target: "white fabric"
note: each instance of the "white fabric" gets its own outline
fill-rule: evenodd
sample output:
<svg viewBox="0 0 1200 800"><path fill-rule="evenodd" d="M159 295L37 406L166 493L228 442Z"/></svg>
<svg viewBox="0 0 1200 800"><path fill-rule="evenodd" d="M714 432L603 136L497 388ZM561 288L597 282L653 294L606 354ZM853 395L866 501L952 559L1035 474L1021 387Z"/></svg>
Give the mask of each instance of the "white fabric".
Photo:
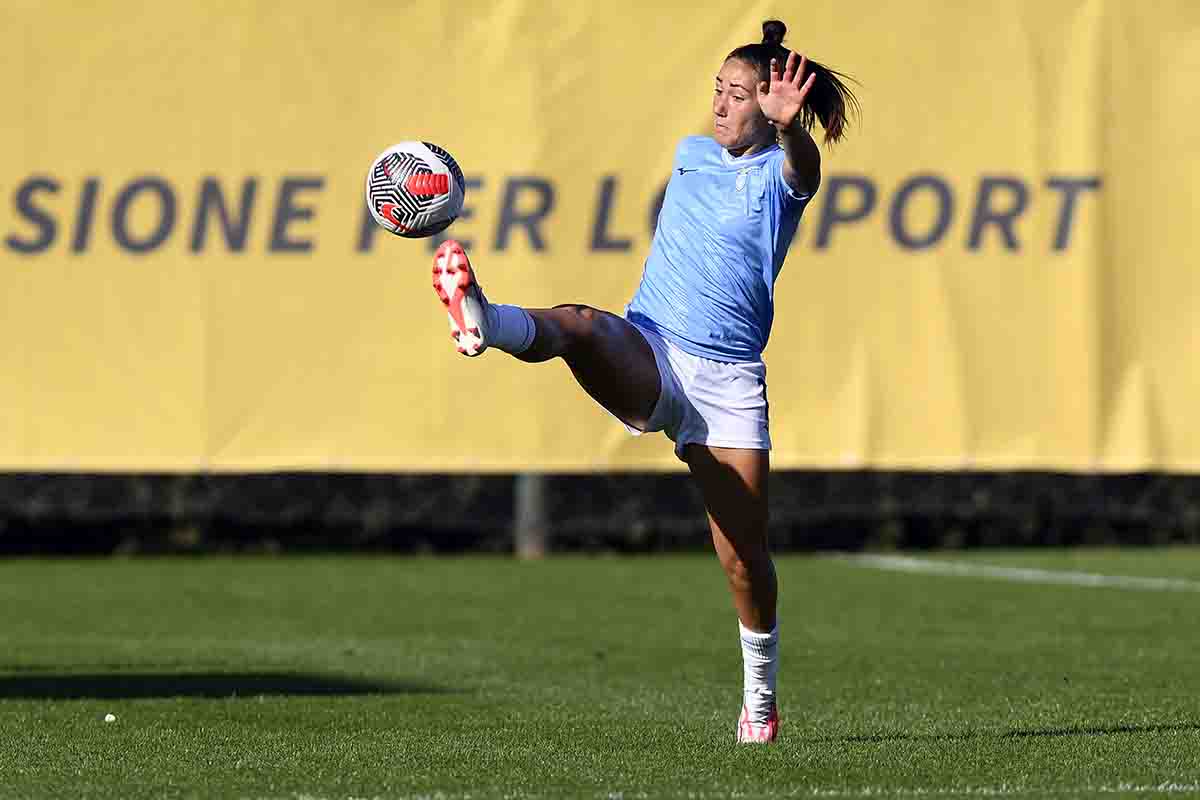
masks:
<svg viewBox="0 0 1200 800"><path fill-rule="evenodd" d="M776 704L776 683L778 668L778 624L770 633L758 633L747 628L738 621L744 668L744 704L750 722L757 724L765 723Z"/></svg>
<svg viewBox="0 0 1200 800"><path fill-rule="evenodd" d="M644 431L623 423L633 435L662 430L675 444L675 453L682 461L684 445L695 443L720 447L771 450L765 378L767 366L761 361L731 363L712 360L688 353L655 332L631 322L643 335L653 350L661 379L660 397Z"/></svg>

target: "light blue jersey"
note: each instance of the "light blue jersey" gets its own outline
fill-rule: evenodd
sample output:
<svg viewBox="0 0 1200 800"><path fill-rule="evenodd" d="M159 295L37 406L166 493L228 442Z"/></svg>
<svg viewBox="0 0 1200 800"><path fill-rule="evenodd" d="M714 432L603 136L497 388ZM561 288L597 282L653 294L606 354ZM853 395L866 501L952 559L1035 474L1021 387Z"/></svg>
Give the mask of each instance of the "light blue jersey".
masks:
<svg viewBox="0 0 1200 800"><path fill-rule="evenodd" d="M711 137L687 137L679 145L642 280L628 309L629 318L669 339L685 352L720 362L759 361L772 327L774 284L809 196L793 192L781 176L785 153L777 145L745 157L734 158Z"/></svg>

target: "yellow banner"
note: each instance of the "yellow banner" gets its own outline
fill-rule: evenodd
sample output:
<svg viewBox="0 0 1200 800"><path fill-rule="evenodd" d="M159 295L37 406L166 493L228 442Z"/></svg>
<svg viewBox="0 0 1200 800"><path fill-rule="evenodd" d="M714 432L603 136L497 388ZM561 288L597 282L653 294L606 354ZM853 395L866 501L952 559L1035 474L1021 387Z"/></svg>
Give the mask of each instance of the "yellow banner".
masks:
<svg viewBox="0 0 1200 800"><path fill-rule="evenodd" d="M381 148L406 138L436 142L456 156L468 179L466 214L447 232L468 244L491 300L535 306L577 301L619 312L635 290L676 140L709 130L712 77L731 48L760 39L761 20L777 15L790 25L787 44L856 77L863 114L844 144L825 154L823 187L807 210L779 282L768 366L776 467L999 468L1200 471L1200 284L1198 228L1200 4L1105 2L814 2L565 4L509 0L500 2L92 4L9 1L0 13L5 121L0 130L0 468L16 470L561 470L678 468L662 437L632 438L577 388L562 362L530 367L497 352L472 361L455 354L430 283L430 241L401 240L371 226L362 200L363 173Z"/></svg>

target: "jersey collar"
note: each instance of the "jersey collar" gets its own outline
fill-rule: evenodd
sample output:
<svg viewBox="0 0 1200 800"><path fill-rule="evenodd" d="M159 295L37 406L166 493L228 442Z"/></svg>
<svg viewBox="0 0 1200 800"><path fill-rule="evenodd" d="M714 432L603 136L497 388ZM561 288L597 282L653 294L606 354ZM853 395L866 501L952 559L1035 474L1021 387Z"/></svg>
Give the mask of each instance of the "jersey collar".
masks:
<svg viewBox="0 0 1200 800"><path fill-rule="evenodd" d="M748 156L734 157L730 155L728 150L721 148L721 158L724 165L732 167L741 167L754 164L779 148L778 143L773 143L772 145L762 150Z"/></svg>

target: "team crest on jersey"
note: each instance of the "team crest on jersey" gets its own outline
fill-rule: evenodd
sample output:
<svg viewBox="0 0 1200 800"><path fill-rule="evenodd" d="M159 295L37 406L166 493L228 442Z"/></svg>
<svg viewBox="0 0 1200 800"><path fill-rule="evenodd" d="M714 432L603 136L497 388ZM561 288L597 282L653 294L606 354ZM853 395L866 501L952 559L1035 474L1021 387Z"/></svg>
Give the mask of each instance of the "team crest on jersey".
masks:
<svg viewBox="0 0 1200 800"><path fill-rule="evenodd" d="M744 192L746 187L750 168L744 168L738 172L735 183L735 190L739 193Z"/></svg>

